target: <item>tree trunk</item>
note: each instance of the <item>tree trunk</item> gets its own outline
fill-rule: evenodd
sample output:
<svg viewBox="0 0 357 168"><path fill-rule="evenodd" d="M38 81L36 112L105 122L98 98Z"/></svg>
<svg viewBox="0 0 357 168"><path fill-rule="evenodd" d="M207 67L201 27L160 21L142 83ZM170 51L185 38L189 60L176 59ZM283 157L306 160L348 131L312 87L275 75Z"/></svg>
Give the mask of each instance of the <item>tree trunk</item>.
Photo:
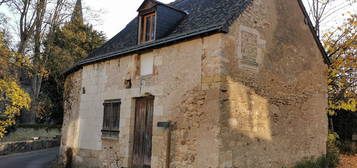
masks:
<svg viewBox="0 0 357 168"><path fill-rule="evenodd" d="M330 133L334 133L335 132L334 127L332 116L331 118L329 115L328 119L329 117L329 129Z"/></svg>
<svg viewBox="0 0 357 168"><path fill-rule="evenodd" d="M43 56L41 52L41 45L42 37L41 39L42 31L42 25L44 21L44 15L46 11L46 0L40 0L37 2L36 11L35 27L34 36L34 57L33 61L34 67L34 72L32 80L32 94L33 106L32 111L33 113L38 114L39 97L43 78L42 70L45 64L45 61Z"/></svg>

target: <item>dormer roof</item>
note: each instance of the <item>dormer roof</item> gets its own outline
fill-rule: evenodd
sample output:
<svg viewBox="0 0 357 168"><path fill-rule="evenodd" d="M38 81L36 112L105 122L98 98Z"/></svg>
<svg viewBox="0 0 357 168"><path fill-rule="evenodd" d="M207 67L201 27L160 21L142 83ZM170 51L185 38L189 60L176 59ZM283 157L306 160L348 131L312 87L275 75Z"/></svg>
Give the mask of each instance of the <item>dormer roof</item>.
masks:
<svg viewBox="0 0 357 168"><path fill-rule="evenodd" d="M139 12L155 7L158 5L164 6L170 8L179 12L185 13L185 14L187 13L183 11L177 8L176 8L170 4L166 4L156 0L144 0L144 1L137 10L137 12Z"/></svg>
<svg viewBox="0 0 357 168"><path fill-rule="evenodd" d="M137 10L137 12L138 12L152 8L159 4L163 4L162 3L155 0L144 0L144 1Z"/></svg>

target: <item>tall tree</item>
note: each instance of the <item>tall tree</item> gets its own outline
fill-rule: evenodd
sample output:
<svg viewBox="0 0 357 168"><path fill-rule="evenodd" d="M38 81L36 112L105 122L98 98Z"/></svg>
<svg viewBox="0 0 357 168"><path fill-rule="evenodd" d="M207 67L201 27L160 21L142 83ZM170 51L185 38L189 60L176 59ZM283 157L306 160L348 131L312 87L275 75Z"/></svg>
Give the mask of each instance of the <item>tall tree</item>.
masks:
<svg viewBox="0 0 357 168"><path fill-rule="evenodd" d="M83 59L100 46L105 42L105 36L100 32L94 30L92 26L83 22L82 5L81 0L77 0L73 12L71 16L71 20L62 27L58 27L51 36L48 36L48 39L51 39L51 45L46 45L46 54L48 54L48 63L46 64L46 68L49 72L49 77L45 82L42 96L47 97L53 103L46 103L45 110L43 118L61 118L63 111L63 87L64 81L62 73L67 70L77 62Z"/></svg>
<svg viewBox="0 0 357 168"><path fill-rule="evenodd" d="M36 13L32 11L32 6L34 6L34 2L31 0L26 0L18 1L20 0L15 0L13 1L8 1L7 3L11 10L18 15L19 19L18 21L18 25L20 40L18 44L18 47L17 52L23 54L25 54L26 50L26 48L33 34L35 26L34 21L35 15Z"/></svg>
<svg viewBox="0 0 357 168"><path fill-rule="evenodd" d="M85 25L83 21L82 2L77 0L74 4L72 0L0 0L0 5L6 4L10 8L9 12L14 14L16 19L19 39L16 49L17 53L29 59L32 65L31 69L24 69L20 66L16 74L17 78L21 78L21 84L29 93L32 99L31 113L27 114L33 114L23 118L30 122L34 122L36 117L44 115L44 107L49 105L46 95L52 87L47 85L43 89L43 80L47 80L50 70L52 79L59 79L60 74L66 67L61 67L64 63L68 63L64 66L70 66L80 59L84 58L90 52L104 42L103 33L97 32L89 25ZM5 18L0 15L1 21ZM64 62L58 64L59 60ZM57 102L53 100L53 105ZM60 53L65 55L56 55Z"/></svg>
<svg viewBox="0 0 357 168"><path fill-rule="evenodd" d="M315 30L318 37L321 37L322 30L321 28L322 24L326 23L331 21L331 16L344 9L352 4L357 2L356 0L303 0L303 1L305 5L308 9L310 17L311 18L314 25Z"/></svg>
<svg viewBox="0 0 357 168"><path fill-rule="evenodd" d="M39 101L39 96L42 83L42 80L46 73L44 65L46 61L46 59L43 55L41 49L42 44L43 24L44 22L47 5L47 0L38 0L35 8L36 16L34 24L35 26L33 38L34 43L33 58L33 64L34 68L32 74L32 83L31 83L33 103L32 108L33 106L32 111L36 111Z"/></svg>
<svg viewBox="0 0 357 168"><path fill-rule="evenodd" d="M58 76L77 62L82 59L86 57L97 48L105 42L105 38L104 34L93 29L93 26L89 24L85 24L83 20L82 7L81 0L77 0L73 11L71 16L71 20L62 27L57 27L53 34L51 34L46 38L52 40L52 45L46 45L46 53L49 58L47 68L49 70L51 75L55 74Z"/></svg>
<svg viewBox="0 0 357 168"><path fill-rule="evenodd" d="M83 18L83 13L82 4L81 0L77 0L72 14L71 17L71 22L73 23L77 22L82 24L84 23Z"/></svg>
<svg viewBox="0 0 357 168"><path fill-rule="evenodd" d="M309 11L310 18L312 18L313 25L317 36L323 41L326 52L332 63L329 67L329 78L328 82L329 90L329 108L328 112L329 118L329 124L330 132L334 132L334 126L332 118L335 114L337 110L344 110L351 111L356 110L357 90L355 85L356 83L356 54L356 28L355 15L352 15L348 22L331 30L330 32L324 33L321 26L331 22L331 21L337 13L347 13L346 8L352 5L356 5L357 1L355 0L302 0ZM324 28L326 30L333 27L331 25Z"/></svg>
<svg viewBox="0 0 357 168"><path fill-rule="evenodd" d="M69 12L70 0L12 0L10 1L3 1L18 18L16 21L18 26L19 42L17 46L17 52L22 55L30 59L32 64L32 68L29 72L28 69L19 69L18 73L22 80L22 86L28 90L32 98L31 115L26 118L32 118L29 120L33 123L39 110L39 105L41 101L40 94L44 77L47 77L48 74L45 66L47 62L48 58L44 50L44 41L47 34L52 34L57 27L63 24L65 20L70 17Z"/></svg>
<svg viewBox="0 0 357 168"><path fill-rule="evenodd" d="M11 0L0 0L0 6L5 3Z"/></svg>
<svg viewBox="0 0 357 168"><path fill-rule="evenodd" d="M329 82L328 80L329 88L329 114L334 115L336 110L357 111L357 14L352 14L343 25L339 27L334 31L327 33L323 37L324 45L329 55L332 60L332 64L329 71Z"/></svg>

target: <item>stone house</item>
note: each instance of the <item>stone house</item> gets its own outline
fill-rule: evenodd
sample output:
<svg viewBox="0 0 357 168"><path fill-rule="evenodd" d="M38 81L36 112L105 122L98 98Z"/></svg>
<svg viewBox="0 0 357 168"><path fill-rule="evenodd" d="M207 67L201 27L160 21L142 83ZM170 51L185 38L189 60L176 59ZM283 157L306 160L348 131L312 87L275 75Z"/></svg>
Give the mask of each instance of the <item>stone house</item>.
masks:
<svg viewBox="0 0 357 168"><path fill-rule="evenodd" d="M178 0L169 4L164 4L154 0L145 0L138 10L138 16L134 19L118 34L66 73L65 94L65 115L62 131L61 154L63 161L76 167L101 167L120 168L124 167L183 168L264 168L288 166L307 157L320 156L326 153L327 126L327 71L329 60L315 34L305 10L300 0Z"/></svg>

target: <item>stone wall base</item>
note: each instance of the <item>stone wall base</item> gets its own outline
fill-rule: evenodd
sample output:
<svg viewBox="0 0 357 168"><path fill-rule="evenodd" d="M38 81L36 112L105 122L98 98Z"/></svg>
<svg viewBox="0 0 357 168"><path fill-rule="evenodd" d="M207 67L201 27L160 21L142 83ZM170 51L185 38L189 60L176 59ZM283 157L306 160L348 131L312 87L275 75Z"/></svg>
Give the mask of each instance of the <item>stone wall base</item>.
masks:
<svg viewBox="0 0 357 168"><path fill-rule="evenodd" d="M26 152L44 149L55 147L59 147L60 143L60 139L52 139L48 140L30 140L26 141L8 142L1 142L0 145L0 155L7 155L13 153L17 153Z"/></svg>

